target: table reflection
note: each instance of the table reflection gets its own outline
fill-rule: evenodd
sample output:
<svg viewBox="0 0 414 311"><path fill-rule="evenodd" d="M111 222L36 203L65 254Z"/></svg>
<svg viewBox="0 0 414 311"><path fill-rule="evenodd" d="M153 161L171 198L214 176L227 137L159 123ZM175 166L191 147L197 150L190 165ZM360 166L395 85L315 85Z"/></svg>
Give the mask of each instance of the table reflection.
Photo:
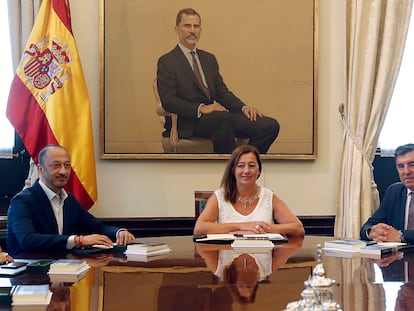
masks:
<svg viewBox="0 0 414 311"><path fill-rule="evenodd" d="M408 311L413 309L414 303L414 283L405 283L399 289L396 301L395 308L396 311Z"/></svg>
<svg viewBox="0 0 414 311"><path fill-rule="evenodd" d="M408 251L404 253L400 252L393 255L374 262L378 267L383 279L387 299L395 301L395 306L387 306L387 310L393 308L392 310L401 311L408 311L413 309L414 301L414 254ZM391 284L395 286L391 290L390 286ZM394 293L394 297L390 296Z"/></svg>
<svg viewBox="0 0 414 311"><path fill-rule="evenodd" d="M230 245L196 244L196 251L204 260L207 266L213 274L217 276L221 282L227 285L236 302L243 304L254 303L259 285L259 284L268 282L268 277L276 270L285 264L288 260L302 245L303 237L291 237L288 243L282 245L278 245L272 250L268 250L252 249L246 252L241 252L232 249Z"/></svg>
<svg viewBox="0 0 414 311"><path fill-rule="evenodd" d="M328 275L337 281L337 286L335 294L337 300L345 310L396 310L403 311L413 310L414 298L414 252L407 250L404 252L398 252L386 257L380 259L360 258L340 258L324 257L324 263L328 268Z"/></svg>
<svg viewBox="0 0 414 311"><path fill-rule="evenodd" d="M162 242L168 244L172 250L166 257L152 261L138 261L128 260L123 254L113 253L96 254L80 257L69 254L46 254L48 258L84 258L91 267L86 276L75 282L52 281L47 273L25 273L4 280L13 285L22 284L49 284L54 294L48 310L94 311L133 310L181 311L208 310L213 311L236 310L282 310L289 301L297 300L303 288L303 283L311 273L315 263L315 245L327 239L323 237L290 237L288 243L276 245L274 251L267 253L234 253L229 245L194 244L191 236L176 236L172 237L158 237L140 238L140 241ZM45 259L45 254L28 254L26 258Z"/></svg>
<svg viewBox="0 0 414 311"><path fill-rule="evenodd" d="M71 311L71 302L70 287L65 286L61 285L63 286L55 286L54 288L52 285L50 289L53 293L52 299L49 306L48 307L48 311Z"/></svg>
<svg viewBox="0 0 414 311"><path fill-rule="evenodd" d="M194 244L190 235L183 237L160 237L139 239L145 241L154 241L167 243L173 251L167 257L157 260L146 262L129 261L121 254L98 254L84 258L93 267L87 277L71 285L64 284L70 291L70 309L67 300L68 289L60 290L58 284L51 284L51 288L57 291L56 300L49 306L51 310L90 310L94 311L131 310L183 311L204 310L216 311L233 310L283 310L289 302L301 299L300 293L304 290L304 282L309 276L315 266L316 245L333 237L290 237L288 243L276 246L273 251L266 253L255 252L241 253L232 250L230 245ZM377 260L364 258L341 258L324 256L322 260L328 277L335 280L334 299L345 310L389 310L406 311L411 310L414 303L414 252L408 251ZM37 284L49 282L48 275L31 275L27 273L11 278L11 284Z"/></svg>

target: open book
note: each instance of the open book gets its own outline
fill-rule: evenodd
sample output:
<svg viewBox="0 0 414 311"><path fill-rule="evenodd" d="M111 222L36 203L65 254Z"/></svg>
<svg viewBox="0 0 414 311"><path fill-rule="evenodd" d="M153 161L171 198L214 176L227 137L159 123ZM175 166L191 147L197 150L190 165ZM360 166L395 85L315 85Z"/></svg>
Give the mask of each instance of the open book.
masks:
<svg viewBox="0 0 414 311"><path fill-rule="evenodd" d="M276 233L266 233L262 234L213 234L197 235L193 236L193 241L197 243L202 243L223 244L230 244L236 240L269 240L275 243L288 242L288 238L284 235Z"/></svg>

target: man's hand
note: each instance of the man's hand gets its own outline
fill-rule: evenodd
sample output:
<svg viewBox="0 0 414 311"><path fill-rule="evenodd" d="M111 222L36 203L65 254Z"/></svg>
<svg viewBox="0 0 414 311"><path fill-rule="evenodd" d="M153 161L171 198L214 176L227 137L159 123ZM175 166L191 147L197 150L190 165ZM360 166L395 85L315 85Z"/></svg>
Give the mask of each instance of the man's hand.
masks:
<svg viewBox="0 0 414 311"><path fill-rule="evenodd" d="M81 236L82 237L82 241L81 242L82 246L90 246L96 244L109 246L109 247L113 246L113 243L109 237L105 235L97 234L93 234L89 235Z"/></svg>
<svg viewBox="0 0 414 311"><path fill-rule="evenodd" d="M119 244L125 245L135 240L135 236L128 231L126 230L120 230L118 234L116 243Z"/></svg>
<svg viewBox="0 0 414 311"><path fill-rule="evenodd" d="M398 242L400 241L398 233L398 230L397 230L391 226L383 223L378 223L380 224L377 224L372 227L368 236L373 240L376 242Z"/></svg>
<svg viewBox="0 0 414 311"><path fill-rule="evenodd" d="M1 251L1 246L0 249L1 252L0 255L0 264L2 264L6 262L12 262L14 261L13 257L10 256L7 252L3 252Z"/></svg>
<svg viewBox="0 0 414 311"><path fill-rule="evenodd" d="M257 110L257 108L248 106L245 106L243 109L243 114L251 121L256 121L257 117L257 116L262 117L263 117L262 113Z"/></svg>
<svg viewBox="0 0 414 311"><path fill-rule="evenodd" d="M228 109L227 109L223 106L220 104L216 102L213 103L208 105L202 105L200 108L200 112L202 115L207 114L209 114L215 111L221 111L228 112Z"/></svg>

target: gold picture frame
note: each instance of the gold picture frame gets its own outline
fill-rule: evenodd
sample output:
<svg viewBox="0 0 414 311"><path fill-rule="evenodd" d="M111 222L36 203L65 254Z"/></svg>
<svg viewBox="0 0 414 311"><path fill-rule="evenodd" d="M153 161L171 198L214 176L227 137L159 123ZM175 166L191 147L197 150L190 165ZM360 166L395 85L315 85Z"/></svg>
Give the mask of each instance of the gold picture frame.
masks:
<svg viewBox="0 0 414 311"><path fill-rule="evenodd" d="M197 47L215 54L219 63L221 73L227 86L247 104L257 107L262 112L277 119L281 127L279 135L266 154L262 155L264 159L314 160L317 156L318 57L318 0L263 0L259 3L247 0L177 1L153 0L100 0L100 158L105 159L225 159L228 155L209 153L165 153L161 142L163 129L157 112L153 88L158 58L173 49L177 43L177 36L174 30L176 13L182 8L191 7L201 14L203 31Z"/></svg>

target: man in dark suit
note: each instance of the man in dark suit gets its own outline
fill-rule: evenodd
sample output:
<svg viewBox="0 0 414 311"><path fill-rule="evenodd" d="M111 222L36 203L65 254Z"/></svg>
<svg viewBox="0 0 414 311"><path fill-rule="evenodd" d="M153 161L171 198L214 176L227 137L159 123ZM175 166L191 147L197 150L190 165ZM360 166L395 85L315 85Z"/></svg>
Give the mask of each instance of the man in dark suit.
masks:
<svg viewBox="0 0 414 311"><path fill-rule="evenodd" d="M14 256L24 252L63 251L78 246L88 246L97 244L112 246L115 239L118 244L125 244L135 239L133 235L125 229L105 225L84 209L72 194L65 191L64 187L68 182L71 171L70 156L64 147L56 145L48 145L40 151L38 158L38 170L40 178L32 187L24 189L11 200L8 217L7 251Z"/></svg>
<svg viewBox="0 0 414 311"><path fill-rule="evenodd" d="M396 149L395 154L396 167L401 181L390 185L386 191L380 206L374 214L367 221L361 228L360 235L362 239L374 240L378 242L389 241L399 241L403 242L414 243L414 226L411 226L409 211L410 200L414 200L410 193L414 191L414 144L407 144L401 146Z"/></svg>
<svg viewBox="0 0 414 311"><path fill-rule="evenodd" d="M202 31L200 15L194 9L183 9L177 13L175 30L179 39L178 45L171 51L158 59L157 84L162 104L165 110L178 115L178 133L180 138L187 138L194 136L212 139L215 153L231 153L235 147L235 137L249 138L249 144L256 146L260 153L265 154L278 135L280 126L275 119L263 115L256 108L246 105L227 88L219 71L219 65L214 55L202 50L196 49L196 44L200 37ZM171 127L171 120L167 120L165 126L166 130L163 135L168 137Z"/></svg>

